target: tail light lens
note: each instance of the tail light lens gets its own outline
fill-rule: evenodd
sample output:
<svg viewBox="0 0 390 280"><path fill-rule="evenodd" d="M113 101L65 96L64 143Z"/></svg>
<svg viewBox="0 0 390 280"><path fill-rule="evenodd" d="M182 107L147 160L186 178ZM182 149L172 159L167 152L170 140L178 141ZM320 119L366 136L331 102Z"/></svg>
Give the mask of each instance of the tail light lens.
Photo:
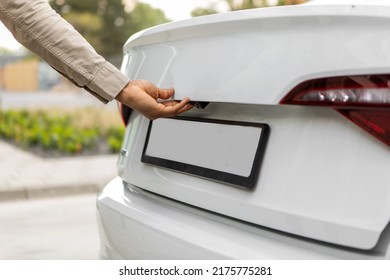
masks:
<svg viewBox="0 0 390 280"><path fill-rule="evenodd" d="M316 79L303 82L291 90L280 102L282 104L287 104L317 106L325 106L330 107L336 110L356 124L389 146L390 146L390 73L383 75L367 75L351 76L335 77Z"/></svg>
<svg viewBox="0 0 390 280"><path fill-rule="evenodd" d="M131 108L119 102L117 102L118 106L118 109L120 113L122 120L125 126L127 126L132 110Z"/></svg>

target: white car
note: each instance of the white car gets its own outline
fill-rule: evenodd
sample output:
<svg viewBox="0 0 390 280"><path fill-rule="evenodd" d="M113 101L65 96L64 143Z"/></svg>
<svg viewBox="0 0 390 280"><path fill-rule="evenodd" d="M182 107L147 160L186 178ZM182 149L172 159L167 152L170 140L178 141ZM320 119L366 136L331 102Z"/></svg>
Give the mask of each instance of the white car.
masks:
<svg viewBox="0 0 390 280"><path fill-rule="evenodd" d="M151 121L125 107L121 111L128 126L118 161L118 176L105 186L97 200L102 259L390 259L390 5L389 1L355 1L338 5L320 4L324 1L301 5L247 10L195 18L154 27L132 36L124 47L123 71L132 79L147 79L161 87L176 87L175 100L189 96L197 107L176 118L168 118Z"/></svg>

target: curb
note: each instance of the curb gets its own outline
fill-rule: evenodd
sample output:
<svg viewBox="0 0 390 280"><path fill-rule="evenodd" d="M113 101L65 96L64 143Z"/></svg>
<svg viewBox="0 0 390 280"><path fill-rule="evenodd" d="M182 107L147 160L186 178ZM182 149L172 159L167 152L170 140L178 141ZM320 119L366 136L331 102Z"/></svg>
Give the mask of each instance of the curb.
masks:
<svg viewBox="0 0 390 280"><path fill-rule="evenodd" d="M25 151L21 151L9 144L0 141L0 202L14 200L21 200L50 197L91 193L97 193L110 181L117 175L116 164L119 155L110 155L79 157L74 157L54 159L44 159L33 155Z"/></svg>
<svg viewBox="0 0 390 280"><path fill-rule="evenodd" d="M0 191L0 202L5 202L15 200L23 200L45 198L51 197L68 196L81 194L94 193L98 193L104 186L104 182L103 184L97 183L88 183L90 184L68 185L58 185L54 187L32 188L27 187L23 187L18 189L10 190L4 190Z"/></svg>

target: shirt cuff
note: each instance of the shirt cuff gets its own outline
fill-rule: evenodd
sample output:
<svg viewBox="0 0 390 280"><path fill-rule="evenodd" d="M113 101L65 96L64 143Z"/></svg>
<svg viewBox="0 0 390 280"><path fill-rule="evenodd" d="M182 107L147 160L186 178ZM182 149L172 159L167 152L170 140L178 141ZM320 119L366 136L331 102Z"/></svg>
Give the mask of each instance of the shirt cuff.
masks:
<svg viewBox="0 0 390 280"><path fill-rule="evenodd" d="M114 99L124 88L131 80L123 74L123 73L110 63L105 62L103 66L95 75L91 82L87 85L87 89L91 92L97 94L99 99L103 102L106 103Z"/></svg>

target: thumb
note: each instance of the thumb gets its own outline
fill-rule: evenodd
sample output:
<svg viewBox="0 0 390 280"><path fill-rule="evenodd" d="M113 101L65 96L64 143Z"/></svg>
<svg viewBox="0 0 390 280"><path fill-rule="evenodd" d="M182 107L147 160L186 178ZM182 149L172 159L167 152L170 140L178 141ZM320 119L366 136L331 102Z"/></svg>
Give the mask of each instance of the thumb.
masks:
<svg viewBox="0 0 390 280"><path fill-rule="evenodd" d="M159 98L164 99L168 99L172 97L174 93L174 88L167 89L157 88L158 96Z"/></svg>

